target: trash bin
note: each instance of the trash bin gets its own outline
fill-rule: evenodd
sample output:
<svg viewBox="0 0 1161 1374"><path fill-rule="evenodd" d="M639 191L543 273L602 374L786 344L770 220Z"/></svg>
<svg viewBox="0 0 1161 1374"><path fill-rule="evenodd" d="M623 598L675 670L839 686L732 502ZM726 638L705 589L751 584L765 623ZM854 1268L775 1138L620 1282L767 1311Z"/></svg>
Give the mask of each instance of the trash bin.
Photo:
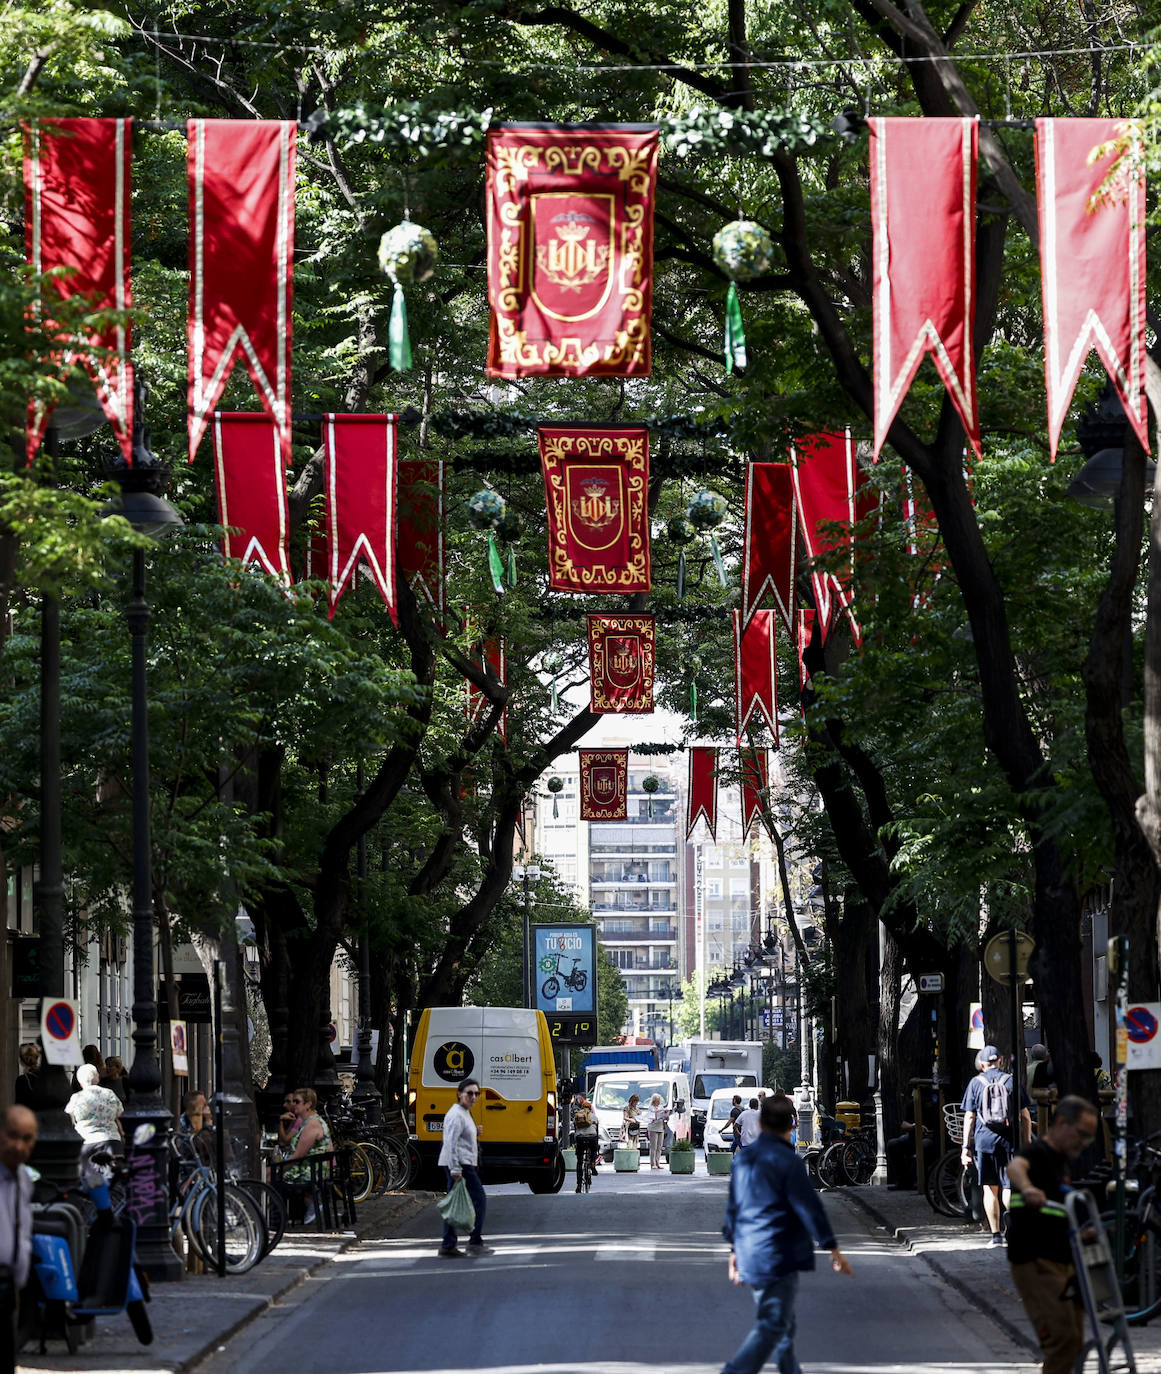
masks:
<svg viewBox="0 0 1161 1374"><path fill-rule="evenodd" d="M849 1131L861 1126L861 1111L858 1103L849 1101L840 1101L835 1104L834 1117Z"/></svg>

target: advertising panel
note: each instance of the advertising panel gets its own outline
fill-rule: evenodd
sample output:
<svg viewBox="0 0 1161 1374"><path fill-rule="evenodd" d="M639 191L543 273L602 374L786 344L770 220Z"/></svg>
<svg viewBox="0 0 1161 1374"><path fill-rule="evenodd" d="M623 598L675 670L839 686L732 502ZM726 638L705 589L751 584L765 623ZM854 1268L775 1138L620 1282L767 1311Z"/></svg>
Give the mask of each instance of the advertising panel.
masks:
<svg viewBox="0 0 1161 1374"><path fill-rule="evenodd" d="M535 1008L545 1013L553 1040L560 1043L594 1044L597 1039L596 928L591 925L532 924L530 929L532 1001Z"/></svg>

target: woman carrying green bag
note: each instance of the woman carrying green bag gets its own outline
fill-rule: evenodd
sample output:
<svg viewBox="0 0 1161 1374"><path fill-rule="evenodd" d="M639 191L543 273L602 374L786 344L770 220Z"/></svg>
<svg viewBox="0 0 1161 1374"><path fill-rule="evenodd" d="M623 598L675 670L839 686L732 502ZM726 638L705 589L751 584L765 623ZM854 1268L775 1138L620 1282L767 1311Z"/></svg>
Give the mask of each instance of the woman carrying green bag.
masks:
<svg viewBox="0 0 1161 1374"><path fill-rule="evenodd" d="M478 1172L478 1139L481 1129L470 1114L480 1094L480 1086L477 1080L467 1077L457 1087L457 1101L444 1116L442 1146L438 1161L447 1173L449 1199L458 1184L462 1182L474 1208L474 1220L465 1252L458 1247L456 1227L445 1213L443 1241L438 1254L443 1258L474 1257L493 1253L493 1249L483 1243L482 1230L486 1209L486 1197ZM455 1216L454 1204L449 1210Z"/></svg>

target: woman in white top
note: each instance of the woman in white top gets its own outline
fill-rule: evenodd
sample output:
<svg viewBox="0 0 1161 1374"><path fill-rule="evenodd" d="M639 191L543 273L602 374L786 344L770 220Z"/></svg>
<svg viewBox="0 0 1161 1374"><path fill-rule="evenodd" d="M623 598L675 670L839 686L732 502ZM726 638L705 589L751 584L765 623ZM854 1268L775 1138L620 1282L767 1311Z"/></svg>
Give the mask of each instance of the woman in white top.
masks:
<svg viewBox="0 0 1161 1374"><path fill-rule="evenodd" d="M664 1107L660 1094L654 1093L651 1098L649 1106L648 1131L650 1151L650 1169L660 1169L662 1150L669 1113Z"/></svg>
<svg viewBox="0 0 1161 1374"><path fill-rule="evenodd" d="M105 1182L105 1172L89 1163L92 1154L102 1152L121 1155L123 1134L119 1119L123 1106L114 1092L98 1086L99 1072L94 1065L84 1064L77 1071L76 1077L80 1087L64 1107L82 1141L80 1157L82 1181L89 1188Z"/></svg>
<svg viewBox="0 0 1161 1374"><path fill-rule="evenodd" d="M468 1240L466 1254L473 1257L493 1253L493 1249L483 1243L482 1230L486 1209L486 1196L478 1172L478 1139L483 1130L472 1117L471 1110L477 1101L481 1090L477 1080L468 1077L457 1086L457 1101L445 1115L443 1123L443 1140L438 1162L446 1171L448 1192L462 1176L475 1210L475 1222ZM443 1258L463 1258L466 1252L458 1247L456 1229L445 1221L442 1246L438 1253Z"/></svg>

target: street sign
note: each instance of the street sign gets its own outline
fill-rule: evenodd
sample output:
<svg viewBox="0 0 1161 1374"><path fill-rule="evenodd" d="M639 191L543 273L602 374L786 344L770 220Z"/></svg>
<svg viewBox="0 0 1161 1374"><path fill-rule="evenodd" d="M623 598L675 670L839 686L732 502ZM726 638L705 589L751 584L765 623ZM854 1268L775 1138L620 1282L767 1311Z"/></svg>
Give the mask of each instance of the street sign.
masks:
<svg viewBox="0 0 1161 1374"><path fill-rule="evenodd" d="M918 991L922 994L936 994L943 992L944 982L942 973L919 975Z"/></svg>
<svg viewBox="0 0 1161 1374"><path fill-rule="evenodd" d="M989 939L984 952L984 967L988 974L996 981L1006 986L1012 981L1011 936L1009 932L1002 932ZM1017 932L1015 936L1015 971L1017 982L1027 982L1029 962L1036 945L1031 937L1023 932Z"/></svg>
<svg viewBox="0 0 1161 1374"><path fill-rule="evenodd" d="M971 1003L970 1006L968 1038L966 1043L968 1048L979 1050L983 1048L985 1043L984 1036L984 1017L981 1003Z"/></svg>
<svg viewBox="0 0 1161 1374"><path fill-rule="evenodd" d="M46 999L42 1001L41 1038L45 1061L50 1064L71 1067L80 1064L82 1059L78 1027L76 1005L67 999Z"/></svg>
<svg viewBox="0 0 1161 1374"><path fill-rule="evenodd" d="M1125 1028L1127 1039L1126 1067L1130 1070L1161 1068L1161 1036L1158 1032L1161 1025L1161 1002L1131 1004L1126 1013Z"/></svg>

